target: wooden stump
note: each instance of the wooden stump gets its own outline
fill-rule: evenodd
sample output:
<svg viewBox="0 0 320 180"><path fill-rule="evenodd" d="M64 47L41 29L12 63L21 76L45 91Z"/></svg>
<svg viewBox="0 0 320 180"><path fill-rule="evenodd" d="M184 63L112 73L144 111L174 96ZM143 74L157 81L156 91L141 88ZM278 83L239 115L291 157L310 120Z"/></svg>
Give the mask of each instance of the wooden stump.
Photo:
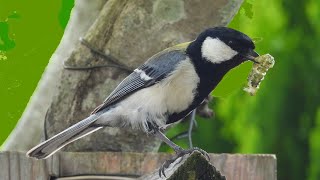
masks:
<svg viewBox="0 0 320 180"><path fill-rule="evenodd" d="M135 153L113 152L61 152L45 160L35 160L26 157L24 152L0 152L0 174L1 180L45 180L50 178L62 180L68 180L62 177L78 176L78 179L99 179L97 175L106 179L107 175L111 179L126 179L126 180L138 178L142 179L146 177L153 177L158 178L158 169L164 161L171 158L173 154L159 153ZM276 180L276 157L273 155L264 155L258 154L254 155L234 154L210 154L210 163L216 168L211 171L214 174L219 172L229 180ZM178 164L176 168L173 172L179 171L179 168L187 168L179 173L189 173L194 173L190 167L201 167L209 169L208 163L204 163L202 156L195 154L195 157L184 157L182 162ZM187 165L191 161L195 161L192 166L182 167ZM166 172L168 178L174 173L170 174L170 168ZM178 174L178 176L171 177L178 177L182 174Z"/></svg>
<svg viewBox="0 0 320 180"><path fill-rule="evenodd" d="M186 155L180 159L178 159L173 163L166 169L165 170L165 175L167 176L161 175L162 177L159 176L159 171L158 169L152 173L143 176L138 180L155 180L159 179L178 180L182 180L180 179L187 180L225 180L226 178L218 171L216 169L210 162L208 162L207 158L203 156L200 152L196 151L190 155Z"/></svg>

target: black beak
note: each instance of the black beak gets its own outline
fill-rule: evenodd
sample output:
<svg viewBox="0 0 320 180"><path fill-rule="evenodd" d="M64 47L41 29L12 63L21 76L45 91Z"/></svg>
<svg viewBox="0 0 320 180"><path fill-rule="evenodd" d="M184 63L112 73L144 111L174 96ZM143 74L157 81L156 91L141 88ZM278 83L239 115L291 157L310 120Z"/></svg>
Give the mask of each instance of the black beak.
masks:
<svg viewBox="0 0 320 180"><path fill-rule="evenodd" d="M249 60L254 62L257 63L255 60L256 57L259 57L259 54L253 50L250 50L249 53L246 54L245 57L246 58Z"/></svg>

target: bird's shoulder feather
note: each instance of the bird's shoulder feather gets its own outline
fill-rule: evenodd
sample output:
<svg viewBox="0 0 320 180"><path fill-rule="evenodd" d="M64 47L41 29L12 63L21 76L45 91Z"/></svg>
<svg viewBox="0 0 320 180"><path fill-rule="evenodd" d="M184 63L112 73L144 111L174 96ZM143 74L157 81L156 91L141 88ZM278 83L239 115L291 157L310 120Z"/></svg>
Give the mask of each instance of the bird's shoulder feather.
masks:
<svg viewBox="0 0 320 180"><path fill-rule="evenodd" d="M186 59L187 55L186 54L186 49L190 42L180 44L166 49L156 54L147 60L146 62L136 69L122 81L106 99L106 100L93 111L92 114L96 113L109 106L118 102L124 98L140 89L148 87L154 85L160 81L173 71L178 63Z"/></svg>

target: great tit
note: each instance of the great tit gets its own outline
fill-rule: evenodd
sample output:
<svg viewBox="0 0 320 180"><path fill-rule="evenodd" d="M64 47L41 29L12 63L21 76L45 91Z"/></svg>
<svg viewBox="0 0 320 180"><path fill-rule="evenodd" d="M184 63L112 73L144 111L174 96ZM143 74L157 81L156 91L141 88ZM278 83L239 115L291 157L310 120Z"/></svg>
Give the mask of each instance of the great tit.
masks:
<svg viewBox="0 0 320 180"><path fill-rule="evenodd" d="M162 127L180 120L186 116L201 103L218 84L226 73L233 68L248 60L254 61L255 57L260 56L254 51L255 46L252 40L246 35L236 30L225 27L215 27L207 29L200 34L194 41L181 44L164 50L154 55L124 79L106 99L103 103L94 110L91 115L56 135L36 146L27 152L27 156L42 159L48 157L63 147L72 142L104 127L128 127L149 133L151 132L174 149L178 155L183 155L191 152L197 148L189 150L184 150L169 140L162 132ZM167 167L171 160L163 166Z"/></svg>

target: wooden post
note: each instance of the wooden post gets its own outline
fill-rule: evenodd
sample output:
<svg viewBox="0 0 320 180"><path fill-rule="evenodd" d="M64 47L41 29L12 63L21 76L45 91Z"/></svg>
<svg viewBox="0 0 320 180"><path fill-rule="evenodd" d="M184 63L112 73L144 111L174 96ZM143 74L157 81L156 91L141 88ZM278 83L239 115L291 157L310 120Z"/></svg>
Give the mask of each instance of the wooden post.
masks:
<svg viewBox="0 0 320 180"><path fill-rule="evenodd" d="M79 179L83 178L87 180L94 179L110 177L108 179L134 179L141 176L141 180L159 179L158 174L158 169L166 159L170 158L173 154L161 153L135 153L113 152L61 152L54 155L46 160L35 160L26 157L24 152L0 152L0 174L1 180L45 180L54 177L58 180L68 180L62 177L78 176ZM183 168L178 177L184 175L192 176L193 171L188 167L183 167L190 159L195 162L194 167L201 167L200 170L206 168L216 175L220 173L228 179L233 180L276 180L276 159L275 155L270 155L258 154L254 155L236 154L210 154L210 162L217 170L211 169L210 164L200 156L195 153L194 157L184 157L180 163L173 167L169 167L166 172L168 179L175 179L173 175L179 168Z"/></svg>

